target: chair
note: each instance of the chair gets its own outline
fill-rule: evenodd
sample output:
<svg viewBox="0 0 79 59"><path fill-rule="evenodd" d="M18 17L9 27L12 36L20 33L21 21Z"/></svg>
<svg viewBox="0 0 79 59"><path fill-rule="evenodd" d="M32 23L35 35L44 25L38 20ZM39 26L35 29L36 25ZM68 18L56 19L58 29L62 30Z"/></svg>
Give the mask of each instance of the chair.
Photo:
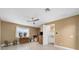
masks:
<svg viewBox="0 0 79 59"><path fill-rule="evenodd" d="M6 39L4 42L4 47L8 47L9 45L9 43Z"/></svg>
<svg viewBox="0 0 79 59"><path fill-rule="evenodd" d="M17 45L17 40L14 40L13 43L13 45Z"/></svg>

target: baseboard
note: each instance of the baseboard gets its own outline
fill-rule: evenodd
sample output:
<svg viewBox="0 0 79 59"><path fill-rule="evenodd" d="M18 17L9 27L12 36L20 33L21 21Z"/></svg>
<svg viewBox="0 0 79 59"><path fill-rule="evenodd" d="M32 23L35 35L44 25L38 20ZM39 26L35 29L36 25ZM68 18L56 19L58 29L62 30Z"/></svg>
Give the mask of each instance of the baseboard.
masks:
<svg viewBox="0 0 79 59"><path fill-rule="evenodd" d="M71 48L70 48L57 45L54 46L61 48L68 50L76 50Z"/></svg>

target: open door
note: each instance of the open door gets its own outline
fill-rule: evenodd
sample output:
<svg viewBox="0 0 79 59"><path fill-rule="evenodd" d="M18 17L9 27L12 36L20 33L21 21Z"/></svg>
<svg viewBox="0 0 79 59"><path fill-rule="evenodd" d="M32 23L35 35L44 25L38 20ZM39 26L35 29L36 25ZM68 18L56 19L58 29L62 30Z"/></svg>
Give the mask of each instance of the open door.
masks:
<svg viewBox="0 0 79 59"><path fill-rule="evenodd" d="M48 45L48 41L49 37L48 38L49 32L49 26L47 25L43 25L43 45Z"/></svg>
<svg viewBox="0 0 79 59"><path fill-rule="evenodd" d="M51 24L49 25L43 25L43 45L52 44L50 43L55 43L55 24Z"/></svg>
<svg viewBox="0 0 79 59"><path fill-rule="evenodd" d="M47 43L51 44L54 44L55 42L55 24L50 24L49 27L49 37L48 41L50 42Z"/></svg>

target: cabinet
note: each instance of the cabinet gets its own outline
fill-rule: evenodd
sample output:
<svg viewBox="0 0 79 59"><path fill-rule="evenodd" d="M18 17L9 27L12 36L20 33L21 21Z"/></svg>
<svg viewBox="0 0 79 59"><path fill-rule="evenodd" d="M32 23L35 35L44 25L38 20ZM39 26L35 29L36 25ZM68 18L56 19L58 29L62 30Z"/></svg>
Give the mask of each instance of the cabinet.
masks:
<svg viewBox="0 0 79 59"><path fill-rule="evenodd" d="M28 43L29 42L29 38L19 38L20 45L21 44Z"/></svg>
<svg viewBox="0 0 79 59"><path fill-rule="evenodd" d="M43 44L43 36L41 35L39 35L39 43L42 44Z"/></svg>

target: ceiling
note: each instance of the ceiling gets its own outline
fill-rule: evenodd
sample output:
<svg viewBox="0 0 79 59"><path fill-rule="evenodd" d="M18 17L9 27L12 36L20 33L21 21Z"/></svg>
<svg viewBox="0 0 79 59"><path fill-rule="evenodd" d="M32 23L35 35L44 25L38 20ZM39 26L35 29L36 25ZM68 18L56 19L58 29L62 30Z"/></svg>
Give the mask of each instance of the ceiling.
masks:
<svg viewBox="0 0 79 59"><path fill-rule="evenodd" d="M38 27L42 24L49 22L58 20L62 18L70 17L71 16L78 15L79 13L79 9L77 8L50 8L50 11L49 12L45 12L45 8L0 8L0 16L1 20L10 22L19 24L31 26L36 27ZM40 19L41 20L37 21L34 25L32 22L27 22L28 19L29 21L32 17L36 17Z"/></svg>

